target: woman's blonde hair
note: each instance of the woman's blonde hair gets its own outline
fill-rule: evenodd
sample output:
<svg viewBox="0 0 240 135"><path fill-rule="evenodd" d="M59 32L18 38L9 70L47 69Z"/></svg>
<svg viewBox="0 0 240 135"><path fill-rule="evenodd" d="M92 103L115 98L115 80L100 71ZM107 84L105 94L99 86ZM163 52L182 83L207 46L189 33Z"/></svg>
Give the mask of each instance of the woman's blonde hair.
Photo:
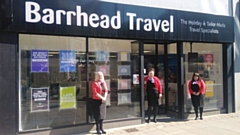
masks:
<svg viewBox="0 0 240 135"><path fill-rule="evenodd" d="M102 75L103 77L103 82L104 80L104 76L102 72L101 71L97 71L96 73L95 71L95 81L98 81L99 77L99 75Z"/></svg>

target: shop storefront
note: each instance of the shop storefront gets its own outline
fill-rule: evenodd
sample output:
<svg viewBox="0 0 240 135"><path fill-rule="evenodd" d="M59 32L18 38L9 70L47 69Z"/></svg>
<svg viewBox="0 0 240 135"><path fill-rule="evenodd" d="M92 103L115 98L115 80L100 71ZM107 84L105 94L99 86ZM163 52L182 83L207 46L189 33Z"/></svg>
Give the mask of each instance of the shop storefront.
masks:
<svg viewBox="0 0 240 135"><path fill-rule="evenodd" d="M91 101L91 85L94 80L94 74L97 70L103 72L110 91L107 102L107 110L106 127L110 128L128 125L140 124L145 122L146 99L143 87L143 78L151 67L156 69L156 75L161 81L163 88L163 96L159 114L169 116L176 116L183 119L188 117L193 111L187 91L187 82L191 79L193 72L199 72L207 85L204 112L229 113L234 111L231 99L234 89L231 83L234 74L231 68L233 64L233 56L232 45L234 41L233 18L228 16L223 16L156 8L102 2L93 0L84 1L78 0L60 1L49 1L33 0L29 1L19 0L13 2L13 22L3 30L6 38L14 37L14 40L8 43L14 44L15 48L5 48L14 54L12 58L15 66L15 81L11 93L15 95L14 111L9 113L15 116L12 120L15 128L12 132L27 134L35 132L39 133L58 134L77 133L94 129L94 122ZM1 44L1 48L9 45Z"/></svg>

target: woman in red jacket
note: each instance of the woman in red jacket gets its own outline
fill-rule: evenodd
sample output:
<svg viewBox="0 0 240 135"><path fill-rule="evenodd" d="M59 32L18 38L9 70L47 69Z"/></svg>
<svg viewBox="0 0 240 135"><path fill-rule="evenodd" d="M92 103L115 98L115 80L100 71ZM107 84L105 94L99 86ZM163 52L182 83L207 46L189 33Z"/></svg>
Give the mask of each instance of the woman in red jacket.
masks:
<svg viewBox="0 0 240 135"><path fill-rule="evenodd" d="M106 102L105 104L107 97L108 93L108 89L105 81L104 80L104 76L102 72L96 72L95 76L95 80L92 84L92 92L93 104L93 108L94 118L96 122L96 126L97 134L101 134L101 131L103 134L107 134L106 133L103 129L103 119L105 119L106 115Z"/></svg>
<svg viewBox="0 0 240 135"><path fill-rule="evenodd" d="M193 105L196 116L195 119L196 121L198 118L198 107L200 111L200 117L201 121L203 119L202 117L204 102L205 86L205 82L200 78L199 73L194 73L192 77L192 79L193 80L189 81L188 86L189 93L191 94L192 105Z"/></svg>
<svg viewBox="0 0 240 135"><path fill-rule="evenodd" d="M148 76L144 78L144 86L147 94L148 106L148 118L147 122L149 122L150 121L151 111L153 107L154 115L153 122L157 123L156 117L158 110L158 104L159 106L158 100L161 96L162 98L162 89L160 81L157 77L154 76L154 70L153 68L149 70Z"/></svg>

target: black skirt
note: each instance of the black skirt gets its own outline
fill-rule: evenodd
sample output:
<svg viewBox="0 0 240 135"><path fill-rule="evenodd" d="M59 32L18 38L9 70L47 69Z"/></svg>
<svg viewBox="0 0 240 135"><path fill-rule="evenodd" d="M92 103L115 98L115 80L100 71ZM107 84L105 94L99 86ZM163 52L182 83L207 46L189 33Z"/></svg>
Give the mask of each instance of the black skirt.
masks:
<svg viewBox="0 0 240 135"><path fill-rule="evenodd" d="M94 119L96 120L105 119L106 117L106 103L104 102L103 104L101 100L97 100L93 99L93 109Z"/></svg>
<svg viewBox="0 0 240 135"><path fill-rule="evenodd" d="M204 105L204 95L200 94L199 95L195 95L191 94L191 98L193 107L203 107Z"/></svg>
<svg viewBox="0 0 240 135"><path fill-rule="evenodd" d="M158 101L159 95L158 91L155 87L154 83L152 83L152 82L148 80L147 84L147 88L146 93L147 91L148 106L158 106Z"/></svg>

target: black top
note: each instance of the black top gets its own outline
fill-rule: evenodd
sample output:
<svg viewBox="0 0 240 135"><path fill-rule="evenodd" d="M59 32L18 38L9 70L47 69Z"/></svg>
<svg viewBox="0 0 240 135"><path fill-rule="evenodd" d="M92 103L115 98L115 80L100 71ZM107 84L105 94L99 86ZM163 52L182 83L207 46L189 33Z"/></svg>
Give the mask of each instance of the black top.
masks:
<svg viewBox="0 0 240 135"><path fill-rule="evenodd" d="M200 88L199 89L198 81L193 81L191 85L191 89L195 92L198 92Z"/></svg>

